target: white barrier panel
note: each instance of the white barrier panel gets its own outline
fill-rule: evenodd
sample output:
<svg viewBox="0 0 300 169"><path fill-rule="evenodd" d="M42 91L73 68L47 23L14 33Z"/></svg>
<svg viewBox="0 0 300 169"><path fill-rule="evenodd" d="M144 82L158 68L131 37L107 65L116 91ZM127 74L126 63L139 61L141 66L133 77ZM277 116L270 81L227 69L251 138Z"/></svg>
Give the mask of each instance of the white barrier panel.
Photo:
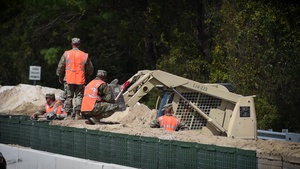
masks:
<svg viewBox="0 0 300 169"><path fill-rule="evenodd" d="M134 169L131 167L124 166L113 164L105 163L94 161L78 158L57 154L41 151L35 150L28 148L12 146L7 145L3 144L0 144L0 151L6 159L7 165L7 169Z"/></svg>

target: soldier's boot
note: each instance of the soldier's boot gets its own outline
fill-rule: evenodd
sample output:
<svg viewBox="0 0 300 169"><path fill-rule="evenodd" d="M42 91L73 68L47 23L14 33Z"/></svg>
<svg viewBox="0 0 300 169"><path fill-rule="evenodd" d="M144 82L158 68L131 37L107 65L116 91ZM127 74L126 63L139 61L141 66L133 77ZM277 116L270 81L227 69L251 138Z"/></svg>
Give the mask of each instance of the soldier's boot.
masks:
<svg viewBox="0 0 300 169"><path fill-rule="evenodd" d="M85 121L86 124L91 125L98 124L102 124L100 123L100 119L104 118L103 117L102 114L94 116L93 116L87 119L87 121Z"/></svg>
<svg viewBox="0 0 300 169"><path fill-rule="evenodd" d="M71 112L67 112L67 117L64 118L64 120L73 120L73 118L71 116Z"/></svg>
<svg viewBox="0 0 300 169"><path fill-rule="evenodd" d="M76 110L75 113L75 120L83 119L82 118L80 114L80 110Z"/></svg>
<svg viewBox="0 0 300 169"><path fill-rule="evenodd" d="M101 119L104 118L102 114L98 115L91 117L98 122L100 122Z"/></svg>

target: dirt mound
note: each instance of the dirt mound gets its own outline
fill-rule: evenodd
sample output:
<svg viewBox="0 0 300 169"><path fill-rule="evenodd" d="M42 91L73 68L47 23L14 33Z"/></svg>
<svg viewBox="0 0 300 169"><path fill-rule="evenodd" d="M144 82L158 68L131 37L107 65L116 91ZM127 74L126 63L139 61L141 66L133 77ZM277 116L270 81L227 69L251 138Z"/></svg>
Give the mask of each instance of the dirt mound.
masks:
<svg viewBox="0 0 300 169"><path fill-rule="evenodd" d="M41 106L36 105L30 102L23 102L23 104L21 104L14 109L13 110L14 113L22 115L32 115L32 112L34 112L38 111Z"/></svg>
<svg viewBox="0 0 300 169"><path fill-rule="evenodd" d="M39 107L44 105L45 103L45 97L46 93L55 93L56 97L58 98L61 91L63 90L46 87L23 84L20 84L16 86L1 86L0 89L0 113L4 113L9 114L11 113L16 114L20 114L18 113L29 115L33 113L38 110Z"/></svg>
<svg viewBox="0 0 300 169"><path fill-rule="evenodd" d="M254 150L258 152L272 156L283 156L300 157L300 143L276 141L272 140L267 141L258 139L259 140L251 140L235 139L218 136L208 136L200 134L200 132L196 130L191 130L175 132L169 132L162 129L154 129L149 127L149 123L156 118L156 110L152 110L142 104L137 103L134 107L128 107L125 111L117 112L108 118L102 120L107 124L97 125L86 125L84 120L75 121L73 120L55 120L50 123L53 125L58 125L97 130L141 136L156 137L163 139L184 141L189 142L195 142L205 144L210 144L229 147L234 147L243 149ZM16 86L0 86L0 113L23 114L29 115L35 112L39 106L44 106L45 102L44 98L46 93L55 93L57 98L62 90L45 87L21 84Z"/></svg>
<svg viewBox="0 0 300 169"><path fill-rule="evenodd" d="M134 107L130 107L126 109L126 111L121 112L117 112L111 116L103 120L106 121L118 121L123 124L127 124L129 125L131 124L135 126L146 125L148 126L152 119L154 119L156 116L156 110L152 110L152 111L146 106L142 104L137 103Z"/></svg>

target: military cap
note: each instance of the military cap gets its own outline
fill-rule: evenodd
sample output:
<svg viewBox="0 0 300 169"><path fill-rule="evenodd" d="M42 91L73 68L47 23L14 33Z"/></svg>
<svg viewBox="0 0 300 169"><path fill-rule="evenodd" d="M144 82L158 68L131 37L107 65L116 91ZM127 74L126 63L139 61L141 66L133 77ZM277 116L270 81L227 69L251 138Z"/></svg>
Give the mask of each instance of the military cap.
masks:
<svg viewBox="0 0 300 169"><path fill-rule="evenodd" d="M97 72L97 76L106 77L107 76L107 72L104 70L98 70Z"/></svg>
<svg viewBox="0 0 300 169"><path fill-rule="evenodd" d="M55 99L55 94L53 93L49 93L45 95L47 96L44 98L48 99L46 98L51 98Z"/></svg>
<svg viewBox="0 0 300 169"><path fill-rule="evenodd" d="M72 38L72 44L80 44L80 39L78 38Z"/></svg>
<svg viewBox="0 0 300 169"><path fill-rule="evenodd" d="M172 108L172 103L169 103L163 106L163 110L170 109Z"/></svg>

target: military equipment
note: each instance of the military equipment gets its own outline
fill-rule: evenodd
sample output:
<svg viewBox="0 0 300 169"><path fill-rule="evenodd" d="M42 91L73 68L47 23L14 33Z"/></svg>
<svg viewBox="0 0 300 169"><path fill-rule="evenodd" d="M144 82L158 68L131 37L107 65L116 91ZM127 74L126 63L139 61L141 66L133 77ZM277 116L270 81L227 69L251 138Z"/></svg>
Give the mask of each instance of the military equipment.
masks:
<svg viewBox="0 0 300 169"><path fill-rule="evenodd" d="M129 79L130 87L123 94L125 104L130 107L135 105L142 97L146 95L154 88L161 90L163 93L163 97L160 101L160 105L155 105L158 110L157 116L160 116L164 105L169 103L172 104L175 116L185 122L190 130L199 130L201 133L210 135L225 136L233 138L253 139L257 139L257 125L254 99L255 95L249 96L244 96L231 92L231 86L227 84L210 84L202 83L178 76L159 70L145 70L140 71Z"/></svg>

